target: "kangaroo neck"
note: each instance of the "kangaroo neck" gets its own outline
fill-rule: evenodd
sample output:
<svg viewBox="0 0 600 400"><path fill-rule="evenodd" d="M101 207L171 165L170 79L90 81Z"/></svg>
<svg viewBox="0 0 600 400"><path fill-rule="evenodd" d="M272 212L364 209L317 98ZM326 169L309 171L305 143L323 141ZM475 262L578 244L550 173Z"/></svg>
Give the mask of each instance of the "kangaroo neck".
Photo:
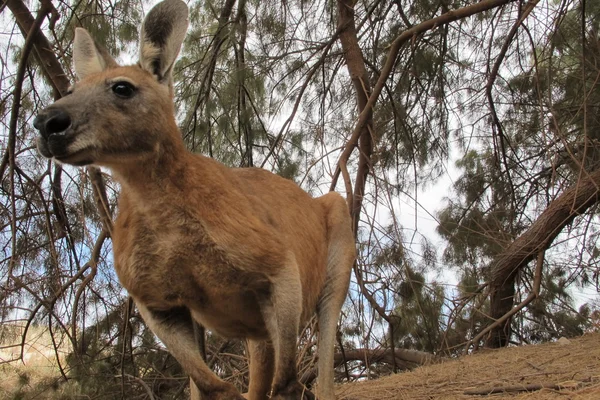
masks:
<svg viewBox="0 0 600 400"><path fill-rule="evenodd" d="M153 153L145 157L132 162L109 166L112 175L121 185L123 190L143 201L150 200L153 196L170 194L177 195L185 186L186 172L192 155L182 144L168 142L159 144Z"/></svg>

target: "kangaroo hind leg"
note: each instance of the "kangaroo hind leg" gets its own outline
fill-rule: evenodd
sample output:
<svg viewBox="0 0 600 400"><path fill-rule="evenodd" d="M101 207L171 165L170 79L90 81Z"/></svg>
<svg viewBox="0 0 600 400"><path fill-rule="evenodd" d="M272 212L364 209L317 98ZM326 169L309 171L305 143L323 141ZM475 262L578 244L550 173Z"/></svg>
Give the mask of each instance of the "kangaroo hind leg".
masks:
<svg viewBox="0 0 600 400"><path fill-rule="evenodd" d="M355 244L350 217L346 203L340 196L334 193L330 193L320 198L327 210L328 248L327 271L325 284L319 300L317 309L319 334L318 355L318 400L335 400L334 385L334 353L338 319L348 290L352 268L355 260Z"/></svg>
<svg viewBox="0 0 600 400"><path fill-rule="evenodd" d="M249 362L249 382L248 399L253 400L267 400L271 391L274 373L274 350L272 344L267 341L248 340Z"/></svg>
<svg viewBox="0 0 600 400"><path fill-rule="evenodd" d="M315 396L298 381L296 363L296 355L297 339L302 309L302 288L298 269L295 261L292 256L273 282L273 288L270 298L265 300L261 306L262 311L274 350L275 367L271 400L313 400Z"/></svg>

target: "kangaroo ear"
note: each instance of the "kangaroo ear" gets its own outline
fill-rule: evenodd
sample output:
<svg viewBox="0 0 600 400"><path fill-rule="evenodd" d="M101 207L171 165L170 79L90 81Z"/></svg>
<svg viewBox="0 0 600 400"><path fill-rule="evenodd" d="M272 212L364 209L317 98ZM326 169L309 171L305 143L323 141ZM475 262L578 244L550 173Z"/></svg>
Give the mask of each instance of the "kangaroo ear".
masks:
<svg viewBox="0 0 600 400"><path fill-rule="evenodd" d="M164 0L151 9L144 21L142 27L140 42L140 64L142 68L154 74L161 83L172 86L172 70L175 60L178 55L188 27L188 7L182 0Z"/></svg>
<svg viewBox="0 0 600 400"><path fill-rule="evenodd" d="M114 60L103 47L97 45L88 32L82 28L76 28L73 49L73 61L75 70L77 75L81 79L90 74L100 72L105 69L118 66Z"/></svg>

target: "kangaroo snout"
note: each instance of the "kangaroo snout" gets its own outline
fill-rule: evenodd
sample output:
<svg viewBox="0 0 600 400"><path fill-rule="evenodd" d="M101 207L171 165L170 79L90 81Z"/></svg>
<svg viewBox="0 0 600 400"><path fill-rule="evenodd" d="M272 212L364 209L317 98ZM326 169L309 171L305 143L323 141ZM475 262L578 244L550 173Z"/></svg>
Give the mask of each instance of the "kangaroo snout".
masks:
<svg viewBox="0 0 600 400"><path fill-rule="evenodd" d="M33 124L34 128L38 130L39 134L37 145L39 151L45 158L55 158L60 160L60 158L68 155L68 147L72 140L66 133L67 129L71 126L71 118L63 109L54 109L50 108L43 111L35 118Z"/></svg>
<svg viewBox="0 0 600 400"><path fill-rule="evenodd" d="M60 109L43 110L34 120L33 125L39 132L43 139L47 139L54 134L59 134L65 132L71 124L71 118L66 112Z"/></svg>
<svg viewBox="0 0 600 400"><path fill-rule="evenodd" d="M39 153L47 158L53 158L59 162L77 165L86 165L92 162L88 149L82 149L75 143L77 136L72 127L73 122L68 112L61 108L53 108L52 107L43 111L34 119L33 124L34 128L38 130L39 134L37 141L37 145Z"/></svg>

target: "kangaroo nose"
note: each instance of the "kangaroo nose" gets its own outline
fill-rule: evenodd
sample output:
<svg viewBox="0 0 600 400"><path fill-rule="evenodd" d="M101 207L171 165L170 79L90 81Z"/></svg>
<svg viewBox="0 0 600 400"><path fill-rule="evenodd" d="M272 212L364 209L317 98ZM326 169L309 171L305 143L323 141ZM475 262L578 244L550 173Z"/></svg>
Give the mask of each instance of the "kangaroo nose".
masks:
<svg viewBox="0 0 600 400"><path fill-rule="evenodd" d="M61 110L52 110L52 111L38 115L34 120L33 123L34 128L36 128L44 138L48 138L50 135L59 133L65 131L71 124L71 120L69 115L65 112Z"/></svg>

